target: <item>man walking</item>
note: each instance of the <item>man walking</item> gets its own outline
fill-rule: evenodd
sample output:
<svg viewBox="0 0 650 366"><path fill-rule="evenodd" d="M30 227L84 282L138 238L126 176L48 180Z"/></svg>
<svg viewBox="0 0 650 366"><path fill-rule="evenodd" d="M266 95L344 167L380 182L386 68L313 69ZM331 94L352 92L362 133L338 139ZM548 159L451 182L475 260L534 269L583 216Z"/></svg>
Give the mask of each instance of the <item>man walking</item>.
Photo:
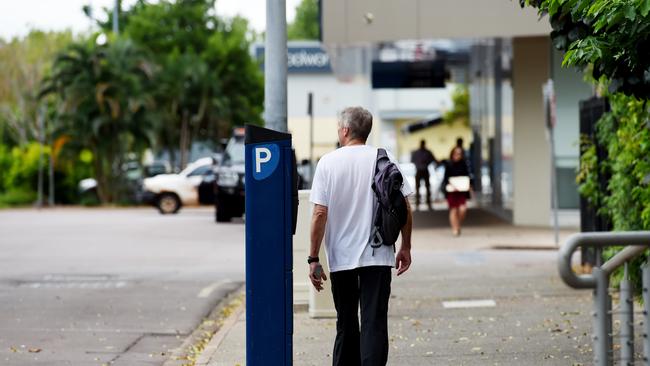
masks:
<svg viewBox="0 0 650 366"><path fill-rule="evenodd" d="M371 185L374 177L377 149L365 144L372 127L372 115L362 107L348 107L340 113L338 125L338 137L341 147L320 159L313 180L310 201L315 204L311 229L311 246L308 261L310 268L310 279L315 288L320 291L326 276L322 271L318 256L321 242L324 237L331 277L333 298L337 314L337 332L333 354L333 366L384 366L387 362L389 345L387 319L392 267L396 267L398 276L407 271L411 263L411 234L412 218L407 198L407 221L401 231L402 243L395 256L395 247L383 245L373 249L370 244L375 198ZM405 180L401 190L405 197L412 194L412 189ZM361 329L358 318L359 306L361 315Z"/></svg>
<svg viewBox="0 0 650 366"><path fill-rule="evenodd" d="M421 180L424 180L426 189L426 202L429 209L431 209L430 175L429 173L428 166L433 162L437 162L431 151L427 149L425 140L421 140L420 144L420 148L412 152L411 161L415 166L416 170L415 180L416 184L415 190L416 202L416 210L420 202L420 193L419 191Z"/></svg>

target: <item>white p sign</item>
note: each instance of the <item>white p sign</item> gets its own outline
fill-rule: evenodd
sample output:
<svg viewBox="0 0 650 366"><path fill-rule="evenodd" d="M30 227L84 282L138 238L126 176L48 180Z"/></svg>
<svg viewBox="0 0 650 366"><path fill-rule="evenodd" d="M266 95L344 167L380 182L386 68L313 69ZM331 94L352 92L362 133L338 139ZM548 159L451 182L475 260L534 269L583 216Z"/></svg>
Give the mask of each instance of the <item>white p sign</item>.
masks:
<svg viewBox="0 0 650 366"><path fill-rule="evenodd" d="M270 149L269 149L265 147L256 147L255 150L255 159L256 167L255 172L257 173L261 173L261 165L270 161L272 156Z"/></svg>
<svg viewBox="0 0 650 366"><path fill-rule="evenodd" d="M280 159L280 150L277 144L264 144L252 148L253 174L253 178L256 180L262 180L271 176L278 166Z"/></svg>

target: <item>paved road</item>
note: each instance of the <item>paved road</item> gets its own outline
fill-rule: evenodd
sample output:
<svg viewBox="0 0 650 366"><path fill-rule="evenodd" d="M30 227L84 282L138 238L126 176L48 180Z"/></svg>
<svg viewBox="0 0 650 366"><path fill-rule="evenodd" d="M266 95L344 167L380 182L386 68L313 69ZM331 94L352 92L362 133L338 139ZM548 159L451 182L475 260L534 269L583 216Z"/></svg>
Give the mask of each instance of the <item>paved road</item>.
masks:
<svg viewBox="0 0 650 366"><path fill-rule="evenodd" d="M244 281L244 223L215 224L212 209L183 209L179 215L162 216L152 209L79 209L45 210L0 210L0 365L76 365L161 365L169 356L168 350L177 347L222 297Z"/></svg>

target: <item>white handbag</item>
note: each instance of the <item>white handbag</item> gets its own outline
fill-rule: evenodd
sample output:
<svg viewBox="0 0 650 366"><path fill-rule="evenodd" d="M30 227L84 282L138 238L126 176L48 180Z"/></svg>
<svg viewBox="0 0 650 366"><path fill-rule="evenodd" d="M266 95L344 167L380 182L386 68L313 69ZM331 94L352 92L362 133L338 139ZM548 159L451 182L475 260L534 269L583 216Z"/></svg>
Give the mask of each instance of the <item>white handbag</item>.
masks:
<svg viewBox="0 0 650 366"><path fill-rule="evenodd" d="M446 187L446 192L466 192L470 191L470 180L468 176L452 176L454 177L449 177L447 186Z"/></svg>

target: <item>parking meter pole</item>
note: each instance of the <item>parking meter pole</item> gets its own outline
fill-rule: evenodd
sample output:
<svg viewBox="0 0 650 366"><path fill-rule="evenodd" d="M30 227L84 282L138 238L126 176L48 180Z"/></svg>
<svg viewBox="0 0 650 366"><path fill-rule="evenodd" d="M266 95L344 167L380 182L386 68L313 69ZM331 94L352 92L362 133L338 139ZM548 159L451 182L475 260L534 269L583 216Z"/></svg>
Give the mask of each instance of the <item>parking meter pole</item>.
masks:
<svg viewBox="0 0 650 366"><path fill-rule="evenodd" d="M297 193L295 160L291 146L291 135L250 125L246 127L245 145L246 227L246 362L247 366L292 365L293 306L292 245L292 238L295 228Z"/></svg>
<svg viewBox="0 0 650 366"><path fill-rule="evenodd" d="M265 81L264 120L267 127L279 131L286 132L287 130L287 40L286 17L286 0L266 0L266 22L264 74Z"/></svg>

